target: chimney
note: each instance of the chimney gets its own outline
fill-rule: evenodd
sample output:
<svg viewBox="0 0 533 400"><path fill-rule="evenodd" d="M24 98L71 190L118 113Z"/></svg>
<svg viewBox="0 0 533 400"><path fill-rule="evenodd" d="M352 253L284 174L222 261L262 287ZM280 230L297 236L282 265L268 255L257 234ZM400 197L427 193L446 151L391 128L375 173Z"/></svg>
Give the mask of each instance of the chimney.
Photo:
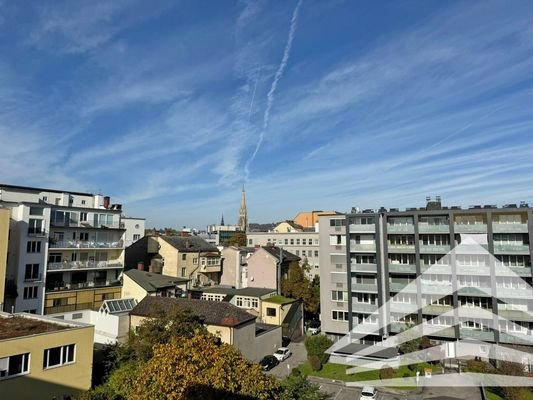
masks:
<svg viewBox="0 0 533 400"><path fill-rule="evenodd" d="M145 267L144 262L138 262L137 265L137 270L144 271L145 269Z"/></svg>
<svg viewBox="0 0 533 400"><path fill-rule="evenodd" d="M191 246L191 244L189 240L187 239L185 242L185 248L189 249Z"/></svg>
<svg viewBox="0 0 533 400"><path fill-rule="evenodd" d="M105 209L108 209L110 205L110 198L109 196L105 196L104 199L104 203L103 205Z"/></svg>
<svg viewBox="0 0 533 400"><path fill-rule="evenodd" d="M154 273L155 271L154 272L154 267L151 263L149 266L148 272L150 273Z"/></svg>

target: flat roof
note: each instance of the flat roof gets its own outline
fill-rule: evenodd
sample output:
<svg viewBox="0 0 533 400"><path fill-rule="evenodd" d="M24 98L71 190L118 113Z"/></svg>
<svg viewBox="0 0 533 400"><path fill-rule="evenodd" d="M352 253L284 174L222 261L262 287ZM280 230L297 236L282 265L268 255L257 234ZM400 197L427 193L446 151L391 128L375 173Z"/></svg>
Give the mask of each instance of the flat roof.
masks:
<svg viewBox="0 0 533 400"><path fill-rule="evenodd" d="M386 347L378 348L378 345L373 347L377 350L360 356L362 358L369 358L390 359L398 356L398 350L394 347ZM352 343L334 352L338 354L358 357L356 353L369 348L373 346L372 345L357 343Z"/></svg>
<svg viewBox="0 0 533 400"><path fill-rule="evenodd" d="M16 314L7 314L3 313L0 317L0 340L10 339L20 337L69 329L69 328L74 327L67 324L57 323L50 321L41 319L37 317L23 316Z"/></svg>
<svg viewBox="0 0 533 400"><path fill-rule="evenodd" d="M33 187L20 186L14 185L4 184L0 183L0 188L7 188L17 190L34 191L45 192L60 193L64 193L76 195L89 196L94 196L94 195L90 193L78 192L62 190L52 189Z"/></svg>
<svg viewBox="0 0 533 400"><path fill-rule="evenodd" d="M272 303L281 304L286 304L291 303L297 301L296 299L292 299L281 295L276 295L269 298L263 300L263 301Z"/></svg>
<svg viewBox="0 0 533 400"><path fill-rule="evenodd" d="M229 287L217 286L212 287L197 289L191 289L191 291L195 291L205 293L218 293L228 295L236 295L254 297L260 297L271 293L276 292L276 289L264 288L258 288L250 287L238 289Z"/></svg>

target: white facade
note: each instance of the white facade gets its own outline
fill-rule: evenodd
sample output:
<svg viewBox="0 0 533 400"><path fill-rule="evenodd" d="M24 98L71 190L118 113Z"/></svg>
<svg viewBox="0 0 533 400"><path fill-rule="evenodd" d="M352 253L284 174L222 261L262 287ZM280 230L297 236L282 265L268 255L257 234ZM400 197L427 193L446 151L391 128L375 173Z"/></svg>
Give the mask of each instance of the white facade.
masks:
<svg viewBox="0 0 533 400"><path fill-rule="evenodd" d="M140 239L145 235L145 218L121 217L121 227L125 229L124 238L124 244L126 248Z"/></svg>
<svg viewBox="0 0 533 400"><path fill-rule="evenodd" d="M298 256L302 259L302 264L307 260L310 267L309 275L311 279L315 276L318 276L320 272L320 257L319 232L284 232L280 233L276 232L247 232L248 246L265 246L269 243L282 248L287 251Z"/></svg>

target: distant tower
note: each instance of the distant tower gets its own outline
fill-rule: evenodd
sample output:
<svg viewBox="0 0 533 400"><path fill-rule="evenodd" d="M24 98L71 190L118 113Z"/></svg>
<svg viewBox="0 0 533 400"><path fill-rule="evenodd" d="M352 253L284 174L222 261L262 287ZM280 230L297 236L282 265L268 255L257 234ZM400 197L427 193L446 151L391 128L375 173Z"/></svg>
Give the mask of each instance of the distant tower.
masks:
<svg viewBox="0 0 533 400"><path fill-rule="evenodd" d="M248 229L248 222L246 205L244 184L242 188L241 198L241 202L240 207L239 216L237 224L242 232L246 232Z"/></svg>
<svg viewBox="0 0 533 400"><path fill-rule="evenodd" d="M224 217L222 213L222 215L221 221L220 225L223 226L225 225L224 221Z"/></svg>

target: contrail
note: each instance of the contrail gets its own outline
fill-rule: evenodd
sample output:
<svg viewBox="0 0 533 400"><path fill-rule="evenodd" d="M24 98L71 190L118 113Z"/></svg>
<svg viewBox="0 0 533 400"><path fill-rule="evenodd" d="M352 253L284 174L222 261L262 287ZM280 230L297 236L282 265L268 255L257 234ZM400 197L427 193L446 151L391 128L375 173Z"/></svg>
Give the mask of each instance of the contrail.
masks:
<svg viewBox="0 0 533 400"><path fill-rule="evenodd" d="M268 127L270 117L270 113L273 105L275 92L277 88L278 83L282 76L288 62L296 29L297 20L300 8L304 0L299 0L293 12L290 24L290 28L288 37L281 62L277 70L267 96L267 105L264 114L263 124L259 136L254 152L245 164L245 170L246 180L248 180L249 172L249 166L254 160L263 142L265 132Z"/></svg>

